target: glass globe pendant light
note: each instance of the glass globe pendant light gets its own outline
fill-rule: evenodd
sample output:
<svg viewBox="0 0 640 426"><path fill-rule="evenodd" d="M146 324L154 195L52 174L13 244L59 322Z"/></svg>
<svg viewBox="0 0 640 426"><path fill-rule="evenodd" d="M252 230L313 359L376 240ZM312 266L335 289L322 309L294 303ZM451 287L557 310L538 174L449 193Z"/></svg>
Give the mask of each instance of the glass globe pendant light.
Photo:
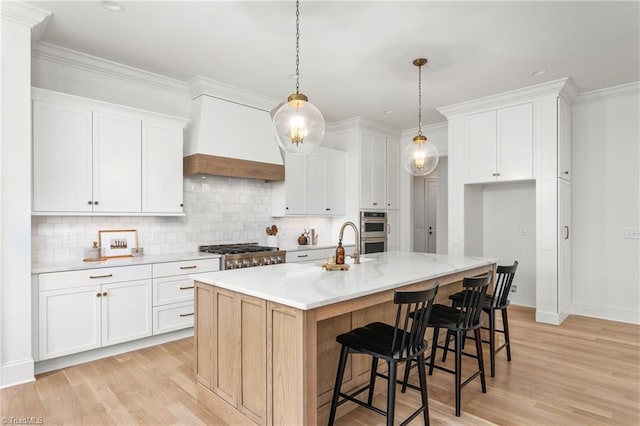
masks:
<svg viewBox="0 0 640 426"><path fill-rule="evenodd" d="M422 125L421 109L422 105L421 67L427 63L427 59L423 58L413 60L413 64L418 67L419 73L419 82L418 87L419 91L418 104L418 134L413 138L413 142L404 148L402 154L402 163L405 169L414 176L424 176L429 174L435 170L438 164L439 156L437 148L431 143L427 143L427 138L422 133L421 125Z"/></svg>
<svg viewBox="0 0 640 426"><path fill-rule="evenodd" d="M325 121L319 109L309 102L307 96L299 92L299 40L300 36L299 27L299 0L296 0L296 92L288 97L286 102L277 107L272 117L275 138L281 148L293 154L304 154L313 150L321 143L325 129Z"/></svg>

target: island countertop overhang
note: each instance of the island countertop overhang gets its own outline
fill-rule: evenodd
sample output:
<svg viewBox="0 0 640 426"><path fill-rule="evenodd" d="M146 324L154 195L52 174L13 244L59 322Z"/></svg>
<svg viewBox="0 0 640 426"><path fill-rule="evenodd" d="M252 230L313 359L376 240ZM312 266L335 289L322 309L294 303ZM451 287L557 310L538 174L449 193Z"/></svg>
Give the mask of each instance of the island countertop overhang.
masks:
<svg viewBox="0 0 640 426"><path fill-rule="evenodd" d="M496 260L483 258L395 251L367 255L366 260L358 265L352 265L349 271L327 271L317 263L293 263L273 265L256 268L238 269L190 275L196 281L303 310L309 310L416 283L436 279L440 277L493 264Z"/></svg>

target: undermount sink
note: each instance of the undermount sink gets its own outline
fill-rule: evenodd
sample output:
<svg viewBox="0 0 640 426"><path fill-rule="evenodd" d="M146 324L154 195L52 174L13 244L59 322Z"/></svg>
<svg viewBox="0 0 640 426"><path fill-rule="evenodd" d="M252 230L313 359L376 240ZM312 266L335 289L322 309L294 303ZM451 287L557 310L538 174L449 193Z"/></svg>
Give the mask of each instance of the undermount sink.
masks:
<svg viewBox="0 0 640 426"><path fill-rule="evenodd" d="M350 264L350 265L354 263L354 259L350 256L346 256L345 259L345 264ZM360 257L360 263L363 263L374 260L372 259L374 258L369 258L361 256Z"/></svg>

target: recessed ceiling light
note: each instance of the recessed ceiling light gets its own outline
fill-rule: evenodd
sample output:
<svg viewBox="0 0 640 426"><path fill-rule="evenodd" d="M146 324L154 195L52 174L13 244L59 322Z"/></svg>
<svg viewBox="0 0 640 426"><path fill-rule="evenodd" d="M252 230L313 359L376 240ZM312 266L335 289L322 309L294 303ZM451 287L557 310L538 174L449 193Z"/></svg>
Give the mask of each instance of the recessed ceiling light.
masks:
<svg viewBox="0 0 640 426"><path fill-rule="evenodd" d="M119 12L124 10L124 6L120 3L115 1L106 0L102 2L103 7L108 10L114 12Z"/></svg>
<svg viewBox="0 0 640 426"><path fill-rule="evenodd" d="M546 73L546 70L544 69L538 69L540 70L535 70L531 71L531 74L534 76L538 76L542 75Z"/></svg>
<svg viewBox="0 0 640 426"><path fill-rule="evenodd" d="M393 112L393 110L385 110L384 113L387 114L392 114Z"/></svg>

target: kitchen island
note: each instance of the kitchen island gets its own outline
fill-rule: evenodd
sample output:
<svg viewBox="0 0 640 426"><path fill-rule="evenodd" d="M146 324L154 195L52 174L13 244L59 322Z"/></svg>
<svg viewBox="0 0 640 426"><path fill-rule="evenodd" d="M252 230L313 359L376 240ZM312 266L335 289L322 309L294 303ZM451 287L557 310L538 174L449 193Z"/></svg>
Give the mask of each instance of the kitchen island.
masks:
<svg viewBox="0 0 640 426"><path fill-rule="evenodd" d="M194 275L196 311L196 377L199 399L232 424L266 424L303 425L326 424L339 351L335 336L373 321L394 322L395 308L392 302L394 291L423 289L441 283L436 301L446 301L449 295L459 290L463 277L494 271L496 262L487 259L418 253L387 252L369 255L348 271L325 271L319 264L283 264ZM370 361L354 355L346 368L342 390L352 389L369 380Z"/></svg>

